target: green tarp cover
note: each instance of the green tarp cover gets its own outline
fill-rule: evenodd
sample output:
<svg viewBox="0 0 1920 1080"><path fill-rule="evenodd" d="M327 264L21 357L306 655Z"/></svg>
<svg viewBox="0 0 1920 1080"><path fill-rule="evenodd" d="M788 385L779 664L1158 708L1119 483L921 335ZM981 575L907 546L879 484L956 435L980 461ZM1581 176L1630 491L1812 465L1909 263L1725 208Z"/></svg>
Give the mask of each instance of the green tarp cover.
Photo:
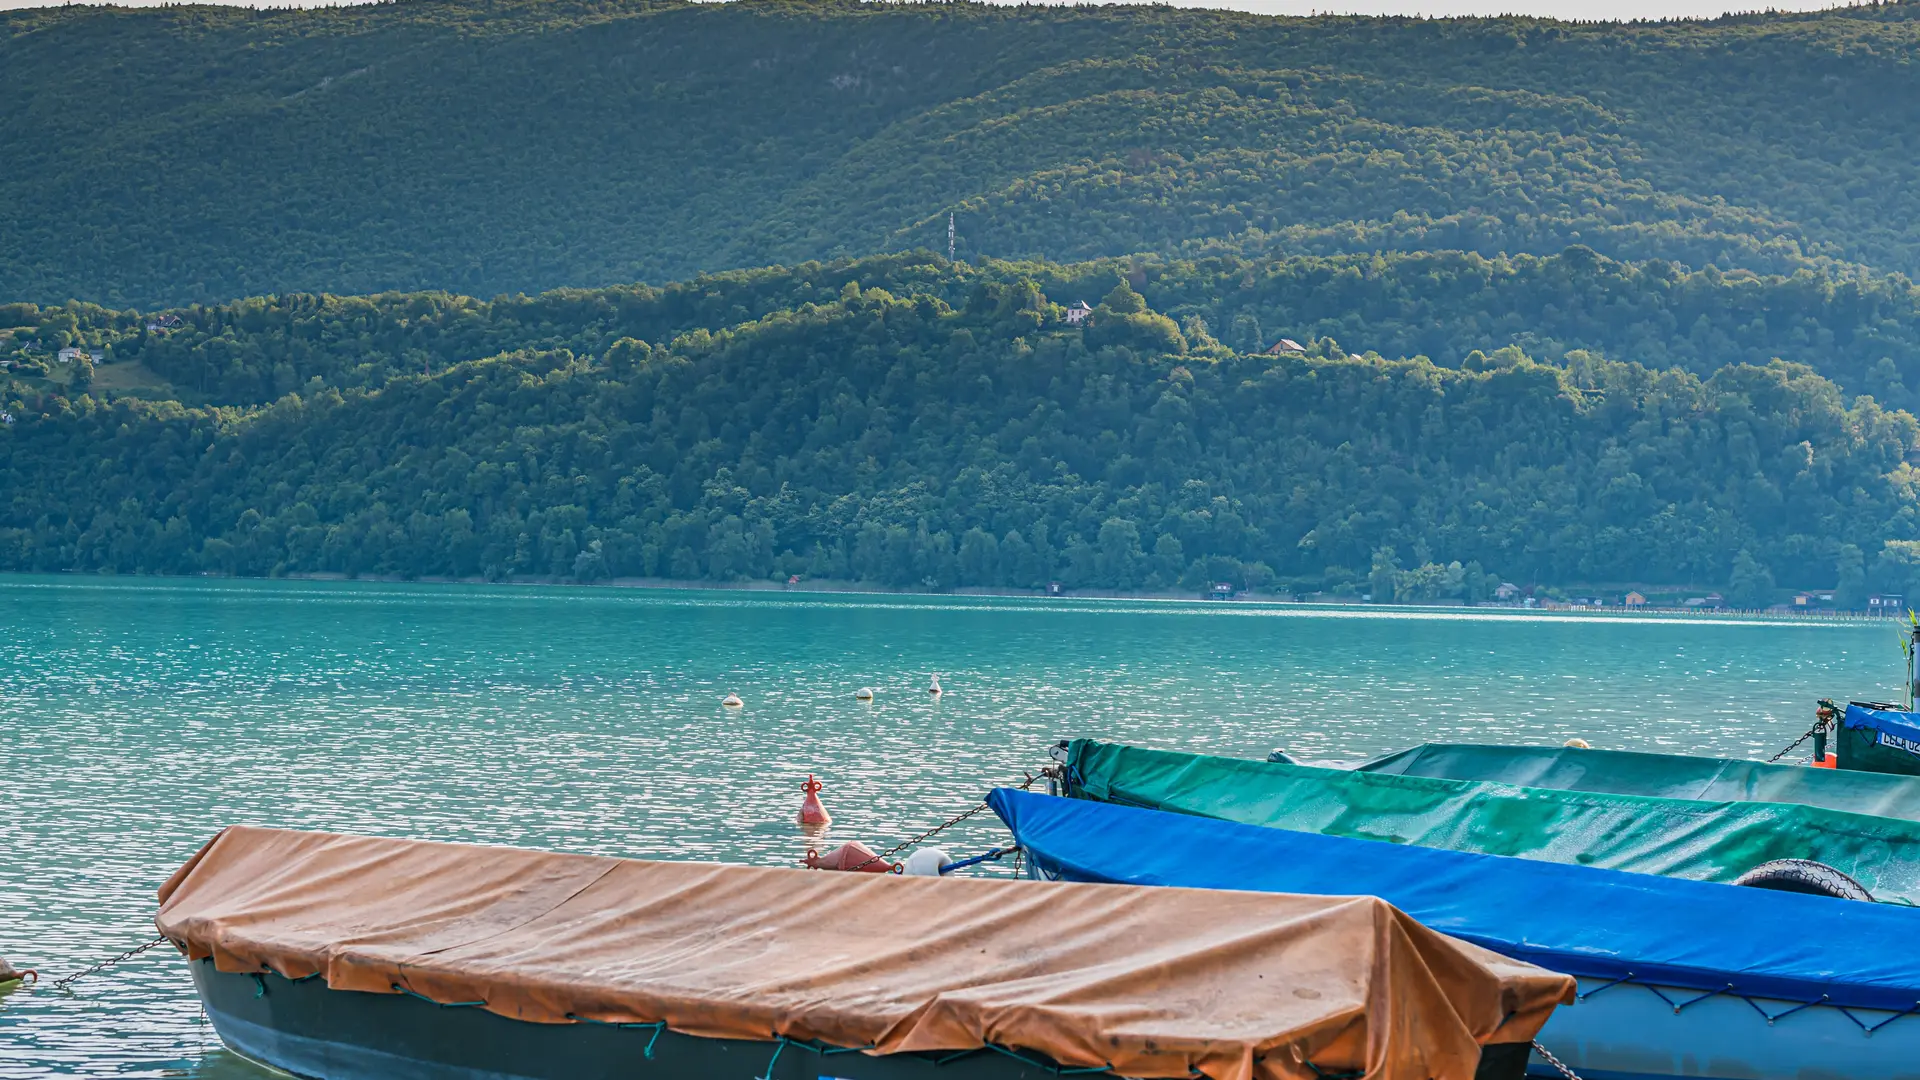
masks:
<svg viewBox="0 0 1920 1080"><path fill-rule="evenodd" d="M1068 795L1292 830L1727 883L1761 863L1784 858L1813 859L1837 868L1860 881L1878 900L1920 903L1920 823L1791 804L1686 800L1559 790L1323 768L1169 752L1077 739L1069 747Z"/></svg>
<svg viewBox="0 0 1920 1080"><path fill-rule="evenodd" d="M1366 772L1470 781L1487 781L1526 787L1694 800L1793 803L1840 811L1920 821L1920 777L1860 773L1742 760L1572 748L1432 743L1389 754L1356 767Z"/></svg>

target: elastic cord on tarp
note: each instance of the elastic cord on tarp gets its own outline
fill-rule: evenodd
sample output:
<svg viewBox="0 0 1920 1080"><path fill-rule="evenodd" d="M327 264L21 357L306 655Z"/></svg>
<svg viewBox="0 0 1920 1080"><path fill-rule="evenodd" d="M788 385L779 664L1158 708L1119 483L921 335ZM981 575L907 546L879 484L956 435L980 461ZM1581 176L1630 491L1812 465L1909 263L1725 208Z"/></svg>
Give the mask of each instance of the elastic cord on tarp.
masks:
<svg viewBox="0 0 1920 1080"><path fill-rule="evenodd" d="M254 980L256 986L254 998L266 997L268 992L265 976L269 974L281 974L269 966L263 964L261 971L243 973ZM291 983L301 983L321 978L324 973L318 971L296 978L280 975L280 977ZM213 956L202 957L202 962L212 968L215 962Z"/></svg>
<svg viewBox="0 0 1920 1080"><path fill-rule="evenodd" d="M1578 993L1577 1000L1583 1002L1600 993L1618 986L1629 985L1642 987L1661 999L1678 1015L1686 1008L1699 1002L1722 996L1738 999L1748 1004L1771 1026L1780 1020L1799 1012L1814 1008L1831 1008L1845 1016L1867 1036L1904 1017L1920 1014L1920 1001L1870 1024L1846 1007L1832 1003L1829 994L1815 1000L1795 1004L1777 1013L1770 1013L1760 1001L1751 996L1738 992L1732 983L1719 990L1699 992L1694 996L1677 1001L1653 983L1639 980L1630 972L1624 976L1604 983L1591 990Z"/></svg>
<svg viewBox="0 0 1920 1080"><path fill-rule="evenodd" d="M1026 1065L1057 1076L1114 1074L1111 1063L1095 1067L1067 1067L1030 1057L1012 1048L988 1041L979 1047L955 1052L932 1060L934 1066L939 1067L985 1051L993 1051L1015 1059Z"/></svg>
<svg viewBox="0 0 1920 1080"><path fill-rule="evenodd" d="M398 983L389 984L393 990L443 1008L484 1007L488 1003L483 1000L456 1002L440 1002L417 992Z"/></svg>
<svg viewBox="0 0 1920 1080"><path fill-rule="evenodd" d="M754 1078L757 1080L772 1080L774 1067L787 1047L792 1046L824 1056L831 1056L837 1054L854 1053L875 1049L876 1045L871 1043L861 1047L835 1047L813 1040L795 1040L775 1033L776 1047L763 1076Z"/></svg>
<svg viewBox="0 0 1920 1080"><path fill-rule="evenodd" d="M644 1058L653 1060L655 1044L668 1027L665 1021L649 1022L616 1022L599 1020L567 1012L566 1018L573 1021L622 1029L652 1029L653 1034L643 1052Z"/></svg>
<svg viewBox="0 0 1920 1080"><path fill-rule="evenodd" d="M1869 1036L1894 1021L1906 1016L1913 1015L1916 1011L1920 1011L1920 1001L1915 1005L1885 1018L1876 1023L1869 1025L1857 1017L1845 1007L1836 1007L1839 1011L1860 1028L1865 1036Z"/></svg>

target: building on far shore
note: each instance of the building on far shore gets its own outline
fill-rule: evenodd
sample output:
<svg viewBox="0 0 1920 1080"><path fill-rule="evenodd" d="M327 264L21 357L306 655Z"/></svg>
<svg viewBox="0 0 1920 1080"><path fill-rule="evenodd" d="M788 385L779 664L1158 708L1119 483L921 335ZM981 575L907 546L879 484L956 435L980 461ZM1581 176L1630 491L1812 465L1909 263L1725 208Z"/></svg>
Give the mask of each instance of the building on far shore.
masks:
<svg viewBox="0 0 1920 1080"><path fill-rule="evenodd" d="M1646 606L1647 602L1647 598L1636 591L1629 591L1623 599L1623 605L1630 608L1637 608Z"/></svg>

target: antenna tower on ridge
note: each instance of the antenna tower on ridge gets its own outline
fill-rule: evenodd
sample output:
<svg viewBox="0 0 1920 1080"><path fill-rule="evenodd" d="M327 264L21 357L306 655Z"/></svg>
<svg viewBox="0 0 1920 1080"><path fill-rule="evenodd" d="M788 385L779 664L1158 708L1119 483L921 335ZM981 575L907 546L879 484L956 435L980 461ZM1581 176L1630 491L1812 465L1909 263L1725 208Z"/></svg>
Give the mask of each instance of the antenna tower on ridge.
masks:
<svg viewBox="0 0 1920 1080"><path fill-rule="evenodd" d="M953 262L955 253L955 227L954 214L949 212L948 233L949 261Z"/></svg>

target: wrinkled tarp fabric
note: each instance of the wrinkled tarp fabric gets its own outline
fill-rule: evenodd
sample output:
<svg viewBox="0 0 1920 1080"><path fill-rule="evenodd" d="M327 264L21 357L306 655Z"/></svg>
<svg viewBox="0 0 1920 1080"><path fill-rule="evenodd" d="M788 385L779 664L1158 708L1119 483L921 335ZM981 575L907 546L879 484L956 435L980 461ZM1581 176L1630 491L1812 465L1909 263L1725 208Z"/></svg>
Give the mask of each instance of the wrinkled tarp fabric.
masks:
<svg viewBox="0 0 1920 1080"><path fill-rule="evenodd" d="M1307 1062L1382 1078L1472 1077L1481 1042L1529 1039L1571 989L1565 979L1432 932L1380 901L906 877L615 859L496 848L238 827L222 832L162 886L156 926L192 959L211 957L219 970L323 976L332 989L390 993L396 985L443 1003L477 1001L499 1015L534 1022L660 1022L692 1036L771 1040L779 1036L883 1053L975 1049L987 1042L1039 1052L1071 1067L1106 1067L1136 1077L1188 1077L1191 1067L1220 1080L1312 1076Z"/></svg>
<svg viewBox="0 0 1920 1080"><path fill-rule="evenodd" d="M1882 774L1858 773L1745 760L1556 747L1429 743L1389 754L1357 766L1359 771L1562 790L1691 800L1789 803L1920 822L1920 779Z"/></svg>
<svg viewBox="0 0 1920 1080"><path fill-rule="evenodd" d="M1311 834L1001 789L988 798L1035 864L1070 881L1380 896L1432 928L1555 971L1606 981L1633 977L1641 982L1799 1003L1818 1002L1863 1009L1908 1010L1920 1002L1920 954L1903 944L1920 932L1920 910L1884 905Z"/></svg>
<svg viewBox="0 0 1920 1080"><path fill-rule="evenodd" d="M1332 769L1169 752L1077 739L1070 748L1071 794L1103 801L1316 833L1728 883L1761 863L1786 858L1813 859L1840 869L1865 885L1877 900L1920 902L1920 823L1786 804L1694 801L1566 791Z"/></svg>
<svg viewBox="0 0 1920 1080"><path fill-rule="evenodd" d="M1876 709L1853 703L1845 710L1835 742L1835 750L1840 770L1846 775L1881 775L1920 776L1920 714L1905 711Z"/></svg>

